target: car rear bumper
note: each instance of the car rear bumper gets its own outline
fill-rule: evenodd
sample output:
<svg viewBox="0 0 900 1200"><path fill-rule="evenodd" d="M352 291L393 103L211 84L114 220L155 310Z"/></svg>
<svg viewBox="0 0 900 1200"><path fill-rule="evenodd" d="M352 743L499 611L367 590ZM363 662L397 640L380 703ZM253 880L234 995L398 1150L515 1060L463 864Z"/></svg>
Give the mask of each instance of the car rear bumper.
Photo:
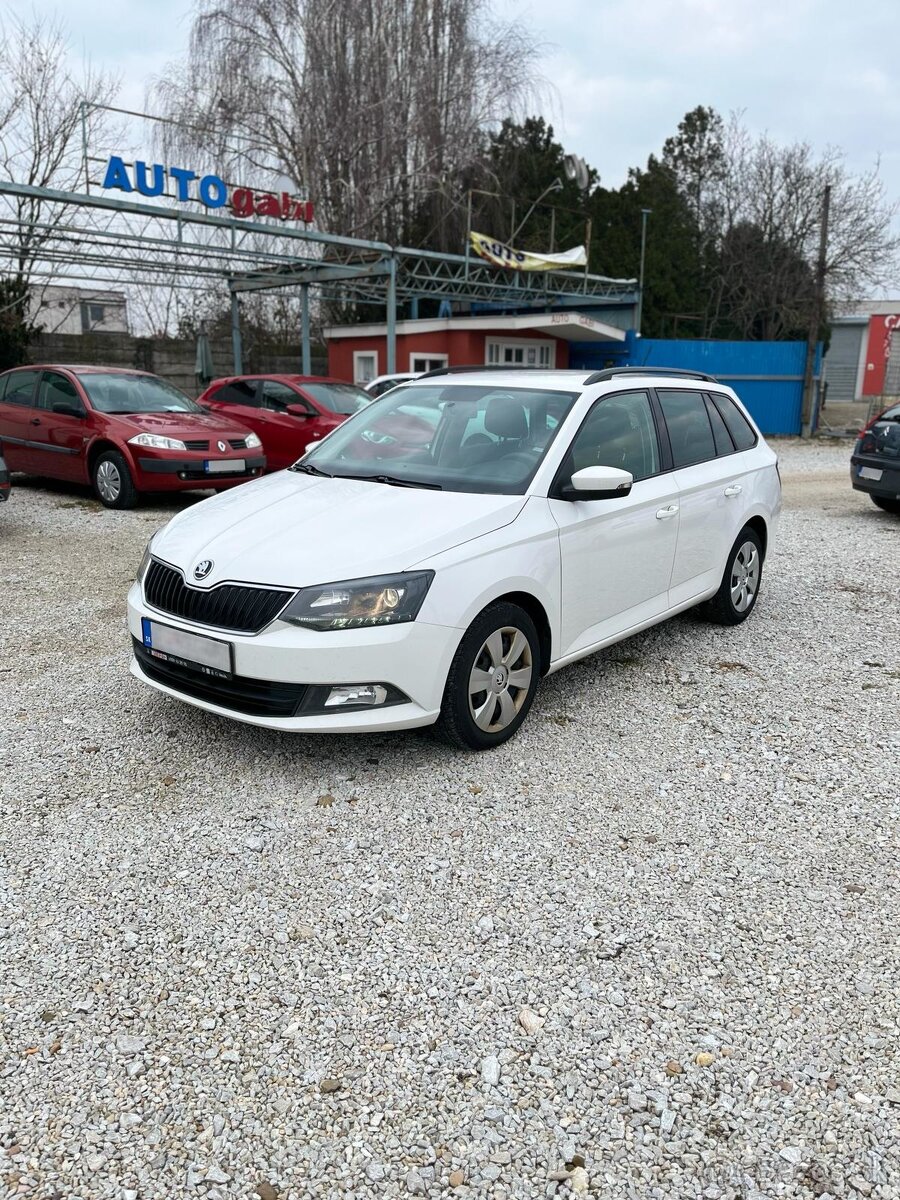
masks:
<svg viewBox="0 0 900 1200"><path fill-rule="evenodd" d="M266 459L264 455L244 456L238 459L234 470L226 472L205 470L206 456L199 455L193 458L172 458L141 456L135 462L135 486L141 491L164 491L230 487L262 475L266 468Z"/></svg>
<svg viewBox="0 0 900 1200"><path fill-rule="evenodd" d="M884 457L875 455L855 455L851 456L851 466L850 475L852 487L857 490L880 496L900 499L900 461L892 459L886 461ZM869 472L868 476L860 474L864 471Z"/></svg>
<svg viewBox="0 0 900 1200"><path fill-rule="evenodd" d="M162 692L206 710L257 726L296 732L375 732L427 725L437 720L450 663L463 631L416 621L390 627L320 632L303 629L276 620L258 635L239 634L187 622L146 605L140 585L134 584L128 596L128 625L135 643L131 671L136 678ZM144 617L168 627L225 641L232 645L232 679L213 679L183 666L154 663L142 647ZM311 693L336 686L373 683L388 686L395 702L366 709L323 711L320 703L310 712Z"/></svg>

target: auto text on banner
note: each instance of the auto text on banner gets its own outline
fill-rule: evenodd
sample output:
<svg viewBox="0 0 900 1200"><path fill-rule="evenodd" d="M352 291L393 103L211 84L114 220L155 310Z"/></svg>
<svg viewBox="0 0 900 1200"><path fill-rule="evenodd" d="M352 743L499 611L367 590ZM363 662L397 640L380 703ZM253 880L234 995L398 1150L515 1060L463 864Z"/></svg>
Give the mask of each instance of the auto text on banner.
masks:
<svg viewBox="0 0 900 1200"><path fill-rule="evenodd" d="M587 264L586 247L582 245L563 252L543 254L520 250L482 234L471 230L470 237L473 250L481 257L497 266L518 270L538 271L582 267Z"/></svg>

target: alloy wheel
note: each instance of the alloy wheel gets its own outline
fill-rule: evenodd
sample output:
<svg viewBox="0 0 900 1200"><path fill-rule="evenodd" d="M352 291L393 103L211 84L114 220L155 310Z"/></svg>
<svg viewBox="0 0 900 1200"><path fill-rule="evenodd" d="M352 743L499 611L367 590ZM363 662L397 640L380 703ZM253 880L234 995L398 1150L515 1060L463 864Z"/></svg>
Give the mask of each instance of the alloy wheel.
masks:
<svg viewBox="0 0 900 1200"><path fill-rule="evenodd" d="M730 581L732 602L736 612L744 612L752 605L758 588L760 575L760 558L756 545L748 540L741 545L736 554L733 562Z"/></svg>
<svg viewBox="0 0 900 1200"><path fill-rule="evenodd" d="M506 728L517 716L529 694L534 668L530 643L522 631L512 626L506 626L492 632L483 643L470 673L468 688L469 711L476 725L486 733L496 733Z"/></svg>

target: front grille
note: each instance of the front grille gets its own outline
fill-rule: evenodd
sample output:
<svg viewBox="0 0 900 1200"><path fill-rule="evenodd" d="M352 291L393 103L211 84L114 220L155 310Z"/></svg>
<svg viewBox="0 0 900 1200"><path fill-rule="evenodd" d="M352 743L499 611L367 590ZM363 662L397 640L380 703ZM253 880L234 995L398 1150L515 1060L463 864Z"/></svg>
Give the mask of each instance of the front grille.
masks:
<svg viewBox="0 0 900 1200"><path fill-rule="evenodd" d="M307 685L285 683L235 676L228 680L203 675L184 667L161 661L150 655L139 640L132 638L134 653L144 673L150 678L186 695L248 715L288 717L295 715L307 693Z"/></svg>
<svg viewBox="0 0 900 1200"><path fill-rule="evenodd" d="M209 440L185 440L184 443L186 449L192 451L208 451L209 447Z"/></svg>
<svg viewBox="0 0 900 1200"><path fill-rule="evenodd" d="M242 438L240 439L229 439L229 445L234 450L241 450L246 449L246 440Z"/></svg>
<svg viewBox="0 0 900 1200"><path fill-rule="evenodd" d="M285 606L291 594L286 591L229 584L223 584L207 591L189 587L179 570L153 559L145 576L143 587L147 602L155 608L183 619L223 629L255 634L267 626Z"/></svg>

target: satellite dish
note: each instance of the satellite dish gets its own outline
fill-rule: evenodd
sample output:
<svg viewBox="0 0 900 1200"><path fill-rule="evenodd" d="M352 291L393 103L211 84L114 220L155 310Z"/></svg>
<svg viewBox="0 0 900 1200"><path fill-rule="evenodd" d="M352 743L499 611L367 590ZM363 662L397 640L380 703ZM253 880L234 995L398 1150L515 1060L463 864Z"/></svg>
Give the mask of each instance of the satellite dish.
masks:
<svg viewBox="0 0 900 1200"><path fill-rule="evenodd" d="M571 181L575 182L579 189L585 191L589 185L589 172L583 157L567 154L564 159L564 170L567 178Z"/></svg>

